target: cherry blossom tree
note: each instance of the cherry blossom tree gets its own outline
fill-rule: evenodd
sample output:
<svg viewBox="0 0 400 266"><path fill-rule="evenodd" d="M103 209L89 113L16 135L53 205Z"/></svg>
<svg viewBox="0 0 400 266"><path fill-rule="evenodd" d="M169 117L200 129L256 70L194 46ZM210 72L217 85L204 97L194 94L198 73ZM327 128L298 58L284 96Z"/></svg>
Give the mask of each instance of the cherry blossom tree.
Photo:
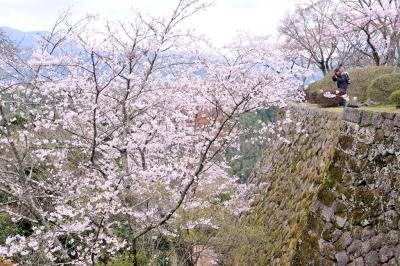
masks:
<svg viewBox="0 0 400 266"><path fill-rule="evenodd" d="M315 65L325 75L331 70L333 58L338 46L339 40L334 36L330 35L332 26L329 19L332 12L332 5L330 1L320 1L316 3L312 2L305 5L298 5L294 11L287 15L280 25L279 29L282 39L282 47L287 55L294 63L304 67Z"/></svg>
<svg viewBox="0 0 400 266"><path fill-rule="evenodd" d="M224 153L227 147L235 144L235 137L247 132L238 129L240 115L268 106L282 104L284 99L293 98L297 92L297 82L277 53L277 47L265 38L240 38L220 51L210 50L203 45L199 45L195 36L182 30L180 25L189 17L207 7L208 3L198 0L179 0L170 17L147 17L138 13L131 22L107 22L103 30L93 26L98 20L92 16L71 24L68 14L61 16L50 33L42 36L40 46L23 65L23 80L1 82L0 131L0 186L1 196L0 211L9 214L15 222L24 221L31 225L28 234L10 236L0 250L1 255L19 262L45 265L52 264L95 265L100 262L108 263L123 253L128 253L134 265L139 265L138 253L143 240L168 238L177 240L182 232L206 228L217 229L227 216L237 217L249 210L251 199L257 191L256 187L240 184L228 174Z"/></svg>
<svg viewBox="0 0 400 266"><path fill-rule="evenodd" d="M338 0L335 15L331 20L336 29L337 36L341 36L359 52L370 58L377 65L399 65L399 61L400 33L399 29L400 17L400 2L396 0L363 0L359 1L345 0ZM363 45L359 46L361 40Z"/></svg>
<svg viewBox="0 0 400 266"><path fill-rule="evenodd" d="M337 65L352 66L362 66L367 64L384 65L400 65L400 36L399 32L400 14L400 2L396 0L338 0L332 1L322 0L303 2L283 20L279 29L283 38L282 49L293 63L306 67L314 64L325 74Z"/></svg>

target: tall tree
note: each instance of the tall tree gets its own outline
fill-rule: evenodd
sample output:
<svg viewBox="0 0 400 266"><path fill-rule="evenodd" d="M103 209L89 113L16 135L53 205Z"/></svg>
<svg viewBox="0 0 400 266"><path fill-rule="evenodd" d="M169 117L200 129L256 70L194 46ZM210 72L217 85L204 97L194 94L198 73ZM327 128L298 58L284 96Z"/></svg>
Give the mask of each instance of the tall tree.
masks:
<svg viewBox="0 0 400 266"><path fill-rule="evenodd" d="M15 221L24 220L32 226L31 231L25 235L10 236L4 247L0 247L0 254L21 263L41 265L57 264L96 265L101 262L107 264L120 253L129 253L133 265L139 265L138 245L141 239L176 238L180 230L194 230L198 228L219 228L216 211L238 216L249 208L248 195L254 194L253 187L238 184L227 172L224 151L241 131L237 124L241 115L268 105L276 105L296 94L296 81L284 65L274 64L277 50L264 38L239 39L218 53L200 47L190 34L182 31L180 27L186 18L208 6L201 0L179 0L170 17L154 18L136 14L135 19L129 22L108 23L103 31L93 29L89 18L71 24L67 15L61 17L51 32L43 36L40 47L21 67L30 73L28 83L0 83L1 97L9 97L10 101L0 101L0 190L5 196L1 198L0 211L8 213Z"/></svg>
<svg viewBox="0 0 400 266"><path fill-rule="evenodd" d="M332 37L330 34L332 26L329 20L332 11L330 1L321 1L304 6L302 5L297 6L295 10L286 16L279 27L279 31L282 37L283 49L294 63L303 65L308 62L318 67L325 76L331 70L333 57L338 45L338 41L336 37Z"/></svg>

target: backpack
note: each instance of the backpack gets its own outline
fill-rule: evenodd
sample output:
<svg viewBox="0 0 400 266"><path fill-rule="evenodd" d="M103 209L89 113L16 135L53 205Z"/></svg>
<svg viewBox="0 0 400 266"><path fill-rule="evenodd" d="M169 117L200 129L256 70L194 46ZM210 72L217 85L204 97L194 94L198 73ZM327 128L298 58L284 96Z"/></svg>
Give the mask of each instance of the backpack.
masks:
<svg viewBox="0 0 400 266"><path fill-rule="evenodd" d="M344 72L343 74L345 77L348 85L349 83L350 85L350 77L348 72Z"/></svg>

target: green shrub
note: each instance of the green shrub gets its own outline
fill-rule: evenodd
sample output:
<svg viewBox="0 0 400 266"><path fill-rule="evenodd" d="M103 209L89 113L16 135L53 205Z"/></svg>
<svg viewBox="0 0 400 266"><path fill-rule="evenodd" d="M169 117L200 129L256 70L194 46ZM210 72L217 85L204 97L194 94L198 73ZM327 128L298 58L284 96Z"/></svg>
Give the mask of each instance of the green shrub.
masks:
<svg viewBox="0 0 400 266"><path fill-rule="evenodd" d="M389 100L389 98L392 92L397 89L393 85L400 82L400 74L388 74L377 78L372 81L368 89L368 97L373 100L376 101L385 101Z"/></svg>
<svg viewBox="0 0 400 266"><path fill-rule="evenodd" d="M390 98L390 102L396 105L396 106L400 106L400 88L399 90L395 90L391 95ZM400 83L399 84L400 86Z"/></svg>
<svg viewBox="0 0 400 266"><path fill-rule="evenodd" d="M11 217L5 214L0 214L0 245L3 245L5 242L8 236L12 235L19 234L21 233L21 229L16 225L12 222Z"/></svg>
<svg viewBox="0 0 400 266"><path fill-rule="evenodd" d="M395 67L385 67L369 66L367 67L352 68L345 71L349 73L351 81L351 84L348 91L348 95L352 98L353 97L357 97L359 101L365 100L369 97L367 93L368 87L373 80L385 74L400 73L400 69ZM336 87L336 83L332 81L331 75L328 75L323 79L315 82L310 85L307 90L307 94L314 92L318 92L321 90L328 89L334 87Z"/></svg>

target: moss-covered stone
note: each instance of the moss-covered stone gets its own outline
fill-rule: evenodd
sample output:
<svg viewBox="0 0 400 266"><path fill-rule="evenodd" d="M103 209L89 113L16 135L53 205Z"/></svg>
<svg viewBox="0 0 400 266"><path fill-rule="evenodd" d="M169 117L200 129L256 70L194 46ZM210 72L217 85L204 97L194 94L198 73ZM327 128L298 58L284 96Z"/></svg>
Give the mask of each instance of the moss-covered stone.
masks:
<svg viewBox="0 0 400 266"><path fill-rule="evenodd" d="M375 200L375 196L374 191L366 187L357 187L355 193L356 191L356 201L364 203L367 206L371 206L374 200Z"/></svg>
<svg viewBox="0 0 400 266"><path fill-rule="evenodd" d="M322 188L318 193L318 200L323 203L323 204L327 206L331 206L332 204L336 198L335 194L333 192L326 188Z"/></svg>
<svg viewBox="0 0 400 266"><path fill-rule="evenodd" d="M353 147L354 138L351 136L350 136L344 135L346 136L341 136L339 139L339 146L344 150L348 150Z"/></svg>
<svg viewBox="0 0 400 266"><path fill-rule="evenodd" d="M396 129L386 133L382 128L383 123L394 123L392 119L384 118L378 123L372 118L384 116L375 114L368 114L367 121L361 121L361 125L346 121L340 123L336 118L308 110L296 109L293 120L309 125L307 138L293 134L289 129L286 138L290 140L293 135L295 141L289 146L285 145L266 152L263 162L268 164L269 171L256 180L270 182L270 187L253 211L260 215L250 214L247 221L254 224L253 216L263 221L263 225L268 231L265 236L267 244L262 249L246 248L247 264L243 261L232 261L231 265L327 265L334 262L336 254L347 252L348 247L354 248L379 233L395 235L393 231L400 234L394 223L398 223L397 216L389 226L387 217L400 210L400 197L398 193L400 187L398 161L394 148ZM327 255L322 251L325 246L332 251ZM363 255L359 250L357 256ZM366 234L366 230L373 233ZM367 242L364 248L368 249Z"/></svg>
<svg viewBox="0 0 400 266"><path fill-rule="evenodd" d="M379 143L383 141L384 139L385 134L384 133L383 129L377 129L375 133L374 140L375 143Z"/></svg>
<svg viewBox="0 0 400 266"><path fill-rule="evenodd" d="M327 227L323 230L321 235L322 239L328 242L331 242L332 240L332 233L334 232L335 228L333 225L331 225Z"/></svg>
<svg viewBox="0 0 400 266"><path fill-rule="evenodd" d="M342 217L346 215L348 207L344 202L338 202L336 205L334 213L335 213L335 215Z"/></svg>
<svg viewBox="0 0 400 266"><path fill-rule="evenodd" d="M303 237L301 242L298 247L297 247L290 265L320 265L319 246L318 242L319 238L317 235L309 234L305 234Z"/></svg>

